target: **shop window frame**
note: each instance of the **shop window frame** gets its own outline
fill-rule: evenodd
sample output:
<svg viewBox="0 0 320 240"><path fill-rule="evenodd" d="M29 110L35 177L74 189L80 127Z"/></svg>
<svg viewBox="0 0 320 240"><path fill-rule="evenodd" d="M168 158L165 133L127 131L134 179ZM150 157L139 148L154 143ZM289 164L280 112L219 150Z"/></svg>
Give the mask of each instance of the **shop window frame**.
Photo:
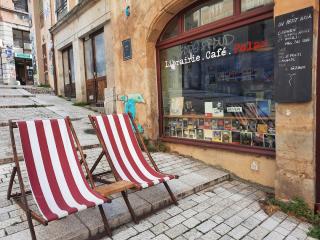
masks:
<svg viewBox="0 0 320 240"><path fill-rule="evenodd" d="M165 136L164 131L164 116L163 109L162 88L160 62L160 51L178 45L191 41L207 37L216 34L227 31L254 23L260 21L274 18L274 3L272 4L261 6L245 12L241 12L241 0L234 0L234 11L233 15L192 29L184 32L184 14L194 8L196 8L209 0L201 0L184 9L172 17L172 19L178 17L179 30L176 36L161 41L162 34L165 32L166 28L171 22L170 20L162 31L156 44L156 56L157 78L158 98L159 120L159 137L162 141L171 143L217 149L263 155L274 158L276 154L276 150L252 146L239 145L235 145L227 143L211 142L203 140L180 138Z"/></svg>

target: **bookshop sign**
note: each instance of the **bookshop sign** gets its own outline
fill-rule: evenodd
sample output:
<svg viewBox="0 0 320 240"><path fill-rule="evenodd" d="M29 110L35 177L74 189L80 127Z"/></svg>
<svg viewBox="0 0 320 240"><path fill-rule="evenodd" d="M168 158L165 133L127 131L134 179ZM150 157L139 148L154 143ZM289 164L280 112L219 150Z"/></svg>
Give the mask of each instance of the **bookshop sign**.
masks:
<svg viewBox="0 0 320 240"><path fill-rule="evenodd" d="M177 60L172 59L164 60L165 68L170 68L173 70L175 70L177 66L195 63L200 61L211 60L229 55L248 52L255 51L265 48L270 44L266 40L260 41L249 41L242 43L234 43L235 36L230 34L226 34L219 38L214 37L208 41L208 40L201 43L201 46L199 46L199 41L194 47L193 44L190 48L186 48L186 46L181 45L181 52L184 57ZM205 51L205 50L210 48L217 50L214 51ZM199 48L201 53L195 56L195 52L199 52ZM206 53L202 54L203 50Z"/></svg>

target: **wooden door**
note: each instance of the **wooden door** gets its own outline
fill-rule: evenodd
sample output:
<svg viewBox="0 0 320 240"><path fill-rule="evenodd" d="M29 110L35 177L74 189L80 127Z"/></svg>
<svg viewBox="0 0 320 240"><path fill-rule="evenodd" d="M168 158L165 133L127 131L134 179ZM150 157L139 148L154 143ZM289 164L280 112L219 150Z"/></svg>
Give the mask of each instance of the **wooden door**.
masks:
<svg viewBox="0 0 320 240"><path fill-rule="evenodd" d="M105 52L104 33L102 30L91 35L86 39L84 41L86 73L87 100L90 103L101 104L104 100L104 88L106 88L106 71Z"/></svg>
<svg viewBox="0 0 320 240"><path fill-rule="evenodd" d="M75 85L74 66L73 51L72 47L70 47L63 51L62 55L63 59L63 72L64 82L65 96L68 98L75 98L76 96L75 89Z"/></svg>

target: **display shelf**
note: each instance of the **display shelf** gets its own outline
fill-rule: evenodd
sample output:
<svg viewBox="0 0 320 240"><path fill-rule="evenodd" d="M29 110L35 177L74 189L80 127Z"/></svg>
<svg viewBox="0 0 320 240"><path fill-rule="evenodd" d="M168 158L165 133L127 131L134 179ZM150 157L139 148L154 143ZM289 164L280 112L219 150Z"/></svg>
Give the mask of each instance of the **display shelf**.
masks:
<svg viewBox="0 0 320 240"><path fill-rule="evenodd" d="M202 115L191 114L187 115L164 115L164 118L191 118L196 119L200 118L209 119L246 119L263 120L275 120L275 117L244 117L230 116L218 117L208 116Z"/></svg>

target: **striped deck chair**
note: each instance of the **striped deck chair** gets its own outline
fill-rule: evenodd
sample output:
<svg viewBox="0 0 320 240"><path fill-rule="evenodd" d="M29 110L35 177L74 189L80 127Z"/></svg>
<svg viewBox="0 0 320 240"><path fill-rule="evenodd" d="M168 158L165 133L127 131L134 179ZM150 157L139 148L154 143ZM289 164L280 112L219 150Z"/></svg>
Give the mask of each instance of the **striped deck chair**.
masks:
<svg viewBox="0 0 320 240"><path fill-rule="evenodd" d="M90 172L80 145L69 118L65 119L41 120L9 122L11 140L15 165L13 169L9 184L7 199L13 198L15 201L26 213L32 239L36 239L32 218L45 225L52 221L57 220L79 211L92 207L98 206L107 234L112 235L103 209L101 204L112 201L92 190L94 183L91 175L89 174L90 187L87 182L81 167L77 152L79 150L82 162L88 174ZM31 190L26 191L22 178L16 147L13 128L17 128L20 134L22 147L29 183ZM26 197L31 192L40 214L30 209ZM21 193L12 193L13 181L17 173ZM74 146L76 141L77 148Z"/></svg>
<svg viewBox="0 0 320 240"><path fill-rule="evenodd" d="M174 204L178 204L176 199L169 186L167 181L179 177L176 175L172 175L161 173L151 155L145 145L134 121L132 120L131 115L125 114L114 114L112 115L88 116L96 132L102 148L102 152L89 172L93 172L95 168L100 161L102 156L106 156L108 162L116 180L117 181L125 180L134 183L136 189L141 189L153 186L163 182ZM122 194L132 217L137 224L137 218L131 206L127 196L127 192L122 192ZM139 141L148 157L153 167L153 169L145 158L139 145ZM135 131L133 131L132 126L134 127Z"/></svg>

